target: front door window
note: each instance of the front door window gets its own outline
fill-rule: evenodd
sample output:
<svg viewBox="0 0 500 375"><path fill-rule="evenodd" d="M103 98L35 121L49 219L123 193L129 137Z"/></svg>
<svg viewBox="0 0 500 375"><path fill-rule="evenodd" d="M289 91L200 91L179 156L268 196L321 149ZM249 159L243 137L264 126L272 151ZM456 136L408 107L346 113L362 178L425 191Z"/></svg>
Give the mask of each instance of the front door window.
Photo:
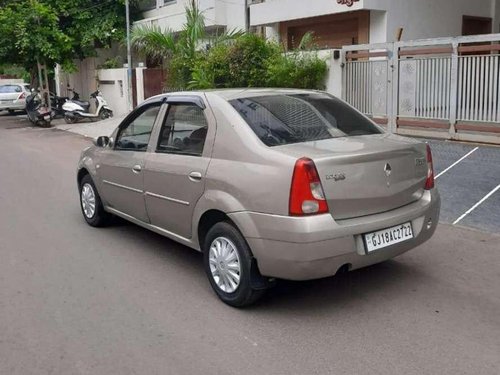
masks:
<svg viewBox="0 0 500 375"><path fill-rule="evenodd" d="M160 103L152 106L148 107L127 125L119 131L115 145L115 150L146 151L151 135L153 127L160 109Z"/></svg>

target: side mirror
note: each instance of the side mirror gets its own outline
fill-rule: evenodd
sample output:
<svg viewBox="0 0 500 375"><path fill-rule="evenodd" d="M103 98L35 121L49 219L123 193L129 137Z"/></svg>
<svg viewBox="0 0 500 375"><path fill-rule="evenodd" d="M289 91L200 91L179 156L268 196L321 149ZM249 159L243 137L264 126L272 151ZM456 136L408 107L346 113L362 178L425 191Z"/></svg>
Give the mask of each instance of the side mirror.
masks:
<svg viewBox="0 0 500 375"><path fill-rule="evenodd" d="M110 138L107 136L99 136L96 140L95 138L94 144L98 147L105 147L110 146L111 142Z"/></svg>

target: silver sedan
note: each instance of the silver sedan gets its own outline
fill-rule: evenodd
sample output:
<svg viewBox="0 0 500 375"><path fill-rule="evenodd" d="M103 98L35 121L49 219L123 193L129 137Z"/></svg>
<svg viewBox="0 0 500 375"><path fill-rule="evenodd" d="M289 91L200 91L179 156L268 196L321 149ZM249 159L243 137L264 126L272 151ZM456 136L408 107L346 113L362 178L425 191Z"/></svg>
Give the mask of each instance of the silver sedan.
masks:
<svg viewBox="0 0 500 375"><path fill-rule="evenodd" d="M133 111L110 137L98 137L94 146L84 150L79 163L77 177L83 215L88 224L98 227L108 224L113 216L118 216L204 253L204 266L211 285L222 301L233 306L243 306L255 302L276 279L306 280L331 276L340 271L353 270L390 259L422 244L432 236L439 220L440 198L435 186L431 150L425 143L387 133L369 119L341 100L322 92L295 90L243 89L200 92L174 93L151 98Z"/></svg>

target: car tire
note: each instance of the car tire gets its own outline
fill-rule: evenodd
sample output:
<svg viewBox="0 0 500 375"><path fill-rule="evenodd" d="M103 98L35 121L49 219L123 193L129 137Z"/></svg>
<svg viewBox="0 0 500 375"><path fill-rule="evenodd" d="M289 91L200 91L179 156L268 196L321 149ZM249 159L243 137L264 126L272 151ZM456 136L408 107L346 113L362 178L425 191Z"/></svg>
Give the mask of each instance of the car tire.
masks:
<svg viewBox="0 0 500 375"><path fill-rule="evenodd" d="M81 180L79 188L80 206L85 220L90 226L97 227L103 227L108 225L111 221L112 215L105 211L101 200L91 176L87 174Z"/></svg>
<svg viewBox="0 0 500 375"><path fill-rule="evenodd" d="M227 222L219 222L212 227L208 232L205 238L203 249L204 257L204 268L210 283L217 296L225 303L234 307L244 307L252 304L262 297L265 293L265 289L252 289L251 282L252 263L253 257L249 247L241 233L231 224Z"/></svg>
<svg viewBox="0 0 500 375"><path fill-rule="evenodd" d="M9 115L13 115L15 112L15 110L8 110Z"/></svg>

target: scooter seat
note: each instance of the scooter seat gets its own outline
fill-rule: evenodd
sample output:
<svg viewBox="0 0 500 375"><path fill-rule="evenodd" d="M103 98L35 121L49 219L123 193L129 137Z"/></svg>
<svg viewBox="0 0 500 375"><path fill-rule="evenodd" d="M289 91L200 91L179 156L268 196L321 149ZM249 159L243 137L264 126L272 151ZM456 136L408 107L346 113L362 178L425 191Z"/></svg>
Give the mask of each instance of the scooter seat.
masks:
<svg viewBox="0 0 500 375"><path fill-rule="evenodd" d="M90 106L90 103L87 101L72 100L74 103L80 105L85 111L89 111L88 110Z"/></svg>

